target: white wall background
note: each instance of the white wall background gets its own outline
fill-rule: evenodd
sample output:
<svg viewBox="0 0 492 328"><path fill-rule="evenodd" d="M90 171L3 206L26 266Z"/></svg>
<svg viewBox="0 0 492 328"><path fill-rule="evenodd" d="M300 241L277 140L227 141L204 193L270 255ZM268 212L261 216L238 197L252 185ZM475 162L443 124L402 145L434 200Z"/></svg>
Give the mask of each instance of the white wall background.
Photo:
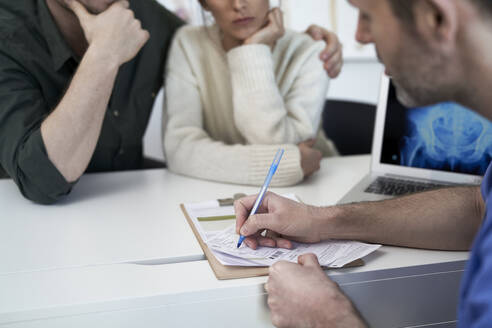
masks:
<svg viewBox="0 0 492 328"><path fill-rule="evenodd" d="M357 22L358 12L348 4L347 0L271 0L272 5L276 6L281 2L282 8L285 14L285 20L288 27L296 30L303 31L311 24L317 24L337 32L344 47L344 67L340 76L331 83L327 98L370 103L376 104L378 95L380 78L383 68L376 60L375 52L372 46L362 46L356 43L354 38ZM162 89L156 100L150 123L144 141L144 151L146 156L163 159L161 132L161 126L163 94ZM175 10L179 7L184 8L195 24L201 23L201 11L198 5L198 0L157 0L170 9Z"/></svg>

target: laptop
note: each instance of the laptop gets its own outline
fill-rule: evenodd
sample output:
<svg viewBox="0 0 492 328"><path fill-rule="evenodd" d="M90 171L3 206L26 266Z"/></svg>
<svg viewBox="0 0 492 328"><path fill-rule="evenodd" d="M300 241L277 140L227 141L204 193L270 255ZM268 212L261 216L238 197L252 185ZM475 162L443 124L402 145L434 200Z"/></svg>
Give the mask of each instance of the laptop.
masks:
<svg viewBox="0 0 492 328"><path fill-rule="evenodd" d="M438 188L462 185L479 185L492 157L492 123L472 111L454 103L442 103L427 107L408 109L399 102L391 79L383 74L376 116L373 141L370 172L340 200L338 204L366 201L375 201Z"/></svg>

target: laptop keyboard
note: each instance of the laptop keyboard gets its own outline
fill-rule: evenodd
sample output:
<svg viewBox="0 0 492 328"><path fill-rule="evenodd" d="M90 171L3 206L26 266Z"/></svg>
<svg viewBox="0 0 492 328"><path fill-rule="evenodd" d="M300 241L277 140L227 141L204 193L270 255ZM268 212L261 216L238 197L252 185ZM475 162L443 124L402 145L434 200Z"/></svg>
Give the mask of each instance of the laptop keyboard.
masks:
<svg viewBox="0 0 492 328"><path fill-rule="evenodd" d="M382 177L378 177L364 192L370 193L386 195L397 196L420 192L427 191L444 187L449 187L449 185L432 183L428 183L408 180L403 180L394 178Z"/></svg>

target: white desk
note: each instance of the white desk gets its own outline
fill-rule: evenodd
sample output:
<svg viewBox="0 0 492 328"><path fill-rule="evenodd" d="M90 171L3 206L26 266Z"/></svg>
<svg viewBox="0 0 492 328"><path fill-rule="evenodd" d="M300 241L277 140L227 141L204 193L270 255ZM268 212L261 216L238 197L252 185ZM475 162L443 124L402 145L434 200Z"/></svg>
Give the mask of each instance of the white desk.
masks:
<svg viewBox="0 0 492 328"><path fill-rule="evenodd" d="M7 215L0 218L0 239L8 249L0 248L0 326L19 327L80 327L95 326L128 327L132 326L161 327L185 327L198 325L208 327L271 327L262 285L266 277L218 282L206 261L172 263L203 258L202 254L178 207L179 202L207 200L211 198L228 196L236 192L255 193L257 188L219 184L180 177L161 170L146 171L90 175L83 178L72 195L62 204L52 207L37 206L22 199L12 182L0 182L0 208L7 208ZM404 323L410 325L452 321L459 279L467 252L439 252L390 247L384 248L366 258L366 266L329 272L355 303L372 325L379 327L389 327ZM302 200L316 205L333 204L368 171L369 158L365 156L323 160L321 172L298 187L274 189L280 193L296 193ZM155 259L168 264L150 265L119 263L146 259Z"/></svg>
<svg viewBox="0 0 492 328"><path fill-rule="evenodd" d="M109 327L190 327L194 326L217 327L271 327L263 286L267 277L222 281L217 281L206 260L173 264L152 265L121 264L19 273L0 276L0 327L81 327L100 326L102 322ZM408 322L412 324L423 324L453 320L448 314L456 309L457 291L462 265L452 261L466 258L466 254L395 249L388 249L378 259L361 268L329 272L356 304L367 320L375 327L395 327L394 323ZM450 261L446 273L431 267L409 267L403 275L397 272L401 267L417 265L424 263L440 263ZM378 268L384 271L373 271Z"/></svg>
<svg viewBox="0 0 492 328"><path fill-rule="evenodd" d="M101 264L121 263L151 260L160 263L171 263L204 259L203 254L179 207L180 203L231 197L234 193L241 192L251 194L259 192L257 187L231 185L193 179L173 174L166 170L148 170L127 172L92 174L83 176L70 195L62 202L53 206L37 205L23 198L11 180L0 180L0 240L2 244L0 248L0 274L5 273ZM303 201L318 205L334 204L368 169L368 156L323 161L322 170L303 184L292 188L271 189L281 193L295 192Z"/></svg>
<svg viewBox="0 0 492 328"><path fill-rule="evenodd" d="M23 198L12 181L0 181L0 208L2 212L0 219L0 239L3 245L0 249L0 273L71 267L76 266L129 262L150 259L160 259L164 262L173 262L203 259L203 253L188 227L178 206L183 200L205 198L208 190L217 190L219 195L225 191L218 186L211 187L208 183L196 184L193 180L171 174L164 170L141 171L84 175L68 198L55 206L44 206L35 204Z"/></svg>

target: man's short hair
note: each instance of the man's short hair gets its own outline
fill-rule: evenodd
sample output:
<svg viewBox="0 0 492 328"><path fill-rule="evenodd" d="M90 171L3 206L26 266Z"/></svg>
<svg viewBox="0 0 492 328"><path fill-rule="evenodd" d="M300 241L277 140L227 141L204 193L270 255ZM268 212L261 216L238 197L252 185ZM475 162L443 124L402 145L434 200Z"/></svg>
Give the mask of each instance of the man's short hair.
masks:
<svg viewBox="0 0 492 328"><path fill-rule="evenodd" d="M400 18L406 22L414 22L414 16L413 7L416 1L412 0L388 0L396 16ZM466 0L472 2L479 7L480 10L492 16L492 0Z"/></svg>
<svg viewBox="0 0 492 328"><path fill-rule="evenodd" d="M414 14L413 10L414 2L413 0L388 0L392 8L395 15L406 22L413 22L414 20Z"/></svg>

